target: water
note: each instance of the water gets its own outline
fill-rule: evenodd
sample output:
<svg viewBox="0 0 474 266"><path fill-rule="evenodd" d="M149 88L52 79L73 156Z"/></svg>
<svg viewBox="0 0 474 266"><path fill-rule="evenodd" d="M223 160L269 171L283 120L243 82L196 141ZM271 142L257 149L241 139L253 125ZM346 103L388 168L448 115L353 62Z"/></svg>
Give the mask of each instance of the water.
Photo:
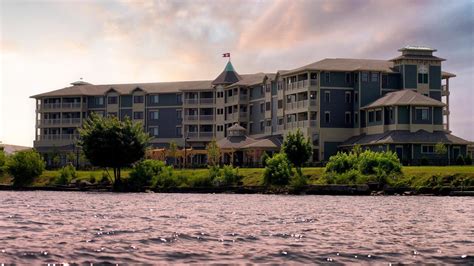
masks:
<svg viewBox="0 0 474 266"><path fill-rule="evenodd" d="M0 192L0 263L36 264L43 263L154 263L162 262L185 263L233 262L240 263L360 263L364 264L411 263L451 263L474 264L474 198L458 197L381 197L315 196L247 195L217 194L213 195L185 194L129 194L62 192Z"/></svg>

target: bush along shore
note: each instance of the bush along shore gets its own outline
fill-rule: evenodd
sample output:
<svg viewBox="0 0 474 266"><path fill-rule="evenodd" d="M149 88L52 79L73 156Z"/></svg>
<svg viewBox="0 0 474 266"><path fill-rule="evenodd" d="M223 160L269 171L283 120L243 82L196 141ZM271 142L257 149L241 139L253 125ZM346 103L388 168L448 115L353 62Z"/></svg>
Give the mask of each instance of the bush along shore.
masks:
<svg viewBox="0 0 474 266"><path fill-rule="evenodd" d="M130 120L120 121L115 118L101 118L93 115L80 131L80 145L88 161L98 170L90 171L77 171L71 163L56 171L46 171L44 161L40 154L33 150L19 152L8 157L0 150L0 190L42 190L140 192L221 193L323 194L338 195L374 195L393 194L406 195L423 194L446 195L474 195L474 166L416 167L403 167L395 153L364 150L357 146L352 151L345 153L340 152L329 159L325 168L317 168L303 167L312 155L312 146L309 140L298 130L287 135L283 142L280 152L271 155L265 154L261 157L265 168L236 168L230 165L219 165L221 153L214 139L207 146L208 169L175 169L161 161L144 159L149 137L140 124L134 124Z"/></svg>

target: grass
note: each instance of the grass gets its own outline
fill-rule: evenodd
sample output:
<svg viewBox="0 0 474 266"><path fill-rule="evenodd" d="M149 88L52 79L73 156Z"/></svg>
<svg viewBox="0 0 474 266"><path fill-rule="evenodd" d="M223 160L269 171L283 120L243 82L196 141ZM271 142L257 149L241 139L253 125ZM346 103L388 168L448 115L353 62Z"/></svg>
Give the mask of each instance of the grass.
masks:
<svg viewBox="0 0 474 266"><path fill-rule="evenodd" d="M402 171L402 175L395 181L395 185L400 186L405 186L415 188L441 186L474 186L474 166L405 166ZM239 168L238 173L243 176L242 182L244 186L256 186L263 185L263 178L264 168ZM324 168L320 167L303 168L303 174L309 177L308 184L324 184L325 181L323 177L324 172ZM34 181L33 185L38 187L54 185L57 177L59 176L59 171L44 171L42 175ZM208 169L176 169L175 174L187 177L200 178L206 178L209 174ZM91 178L94 178L96 182L101 180L104 170L96 170L92 171L77 171L78 180L83 180L90 181ZM5 175L0 177L0 184L11 184L11 178ZM126 169L122 171L122 178L128 178L130 170Z"/></svg>

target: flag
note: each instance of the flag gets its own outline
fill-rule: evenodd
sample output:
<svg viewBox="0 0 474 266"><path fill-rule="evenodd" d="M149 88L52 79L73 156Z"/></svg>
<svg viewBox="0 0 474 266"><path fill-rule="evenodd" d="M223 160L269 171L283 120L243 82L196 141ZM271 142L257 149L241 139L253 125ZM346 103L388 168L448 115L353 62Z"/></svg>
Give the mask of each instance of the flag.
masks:
<svg viewBox="0 0 474 266"><path fill-rule="evenodd" d="M230 53L225 53L224 52L223 57L230 57Z"/></svg>

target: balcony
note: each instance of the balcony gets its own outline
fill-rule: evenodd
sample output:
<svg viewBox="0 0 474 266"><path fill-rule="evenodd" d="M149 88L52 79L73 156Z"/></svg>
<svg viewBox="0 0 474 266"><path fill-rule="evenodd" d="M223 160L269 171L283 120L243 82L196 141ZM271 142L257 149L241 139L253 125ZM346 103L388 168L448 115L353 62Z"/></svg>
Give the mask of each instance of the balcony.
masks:
<svg viewBox="0 0 474 266"><path fill-rule="evenodd" d="M75 140L79 139L80 135L78 134L49 134L47 135L43 135L39 136L39 139L43 141L51 141L68 140Z"/></svg>
<svg viewBox="0 0 474 266"><path fill-rule="evenodd" d="M238 96L229 96L231 97L227 97L226 102L226 104L234 104L238 102Z"/></svg>
<svg viewBox="0 0 474 266"><path fill-rule="evenodd" d="M300 128L317 127L317 121L315 120L302 120L300 121L288 122L286 126L286 129L289 130Z"/></svg>
<svg viewBox="0 0 474 266"><path fill-rule="evenodd" d="M207 105L212 104L210 105L214 104L214 98L201 98L200 100L200 104L209 104Z"/></svg>
<svg viewBox="0 0 474 266"><path fill-rule="evenodd" d="M441 94L443 96L448 96L450 95L450 91L446 89L448 88L447 87L446 85L442 85L442 89Z"/></svg>
<svg viewBox="0 0 474 266"><path fill-rule="evenodd" d="M303 80L287 84L286 86L286 90L289 91L301 89L309 88L309 86L316 86L317 84L317 80L313 79L309 80Z"/></svg>
<svg viewBox="0 0 474 266"><path fill-rule="evenodd" d="M65 125L77 125L81 123L81 119L79 118L63 118L62 120L62 124Z"/></svg>
<svg viewBox="0 0 474 266"><path fill-rule="evenodd" d="M214 119L214 115L200 115L199 118L200 120L207 121L213 121Z"/></svg>
<svg viewBox="0 0 474 266"><path fill-rule="evenodd" d="M184 98L184 103L190 105L197 105L198 103L198 99L196 98L186 98L185 100Z"/></svg>
<svg viewBox="0 0 474 266"><path fill-rule="evenodd" d="M266 126L265 128L265 132L264 130L265 134L271 134L272 132L272 127L270 126Z"/></svg>
<svg viewBox="0 0 474 266"><path fill-rule="evenodd" d="M205 131L206 132L188 132L187 135L188 138L193 140L200 139L212 139L214 137L214 133L213 132L209 132Z"/></svg>
<svg viewBox="0 0 474 266"><path fill-rule="evenodd" d="M247 116L248 113L246 112L241 111L240 113L239 111L239 117L241 118L245 118L246 120Z"/></svg>
<svg viewBox="0 0 474 266"><path fill-rule="evenodd" d="M199 116L197 115L185 115L184 118L185 121L197 121L199 118Z"/></svg>
<svg viewBox="0 0 474 266"><path fill-rule="evenodd" d="M77 103L78 102L74 103L62 103L62 108L65 109L80 109L81 107L81 103Z"/></svg>
<svg viewBox="0 0 474 266"><path fill-rule="evenodd" d="M61 123L61 119L42 119L38 121L39 125L43 126L60 125Z"/></svg>
<svg viewBox="0 0 474 266"><path fill-rule="evenodd" d="M284 129L284 125L277 125L277 131L283 131Z"/></svg>
<svg viewBox="0 0 474 266"><path fill-rule="evenodd" d="M48 104L44 104L40 105L40 110L50 110L61 109L61 103L46 103Z"/></svg>

